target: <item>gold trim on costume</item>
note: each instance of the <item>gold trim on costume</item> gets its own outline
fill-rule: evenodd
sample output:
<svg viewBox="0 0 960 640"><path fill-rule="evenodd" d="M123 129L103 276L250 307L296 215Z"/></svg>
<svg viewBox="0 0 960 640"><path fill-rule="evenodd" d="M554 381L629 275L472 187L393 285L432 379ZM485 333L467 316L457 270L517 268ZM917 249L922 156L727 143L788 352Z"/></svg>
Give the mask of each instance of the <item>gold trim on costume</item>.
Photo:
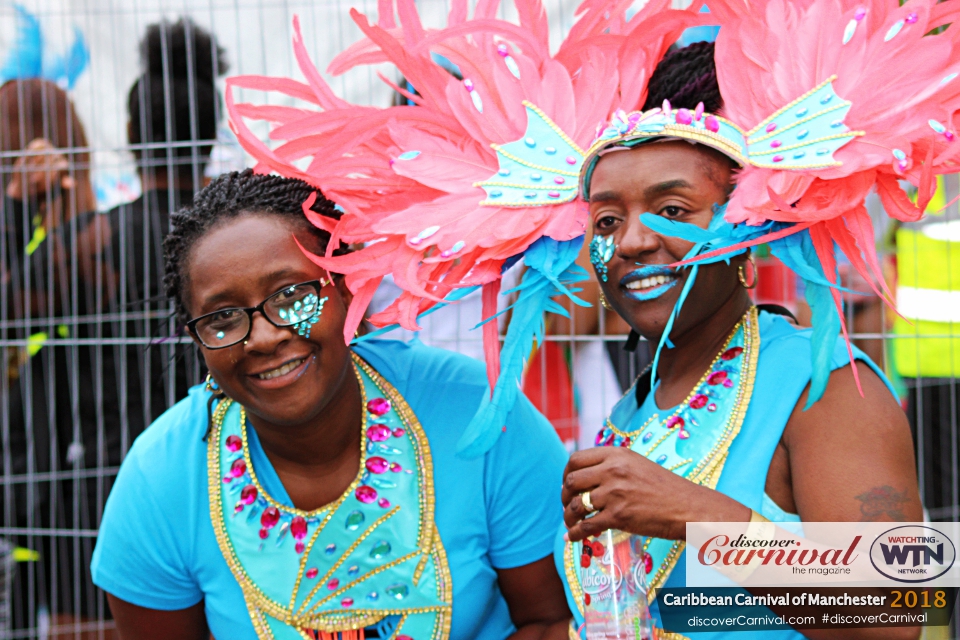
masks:
<svg viewBox="0 0 960 640"><path fill-rule="evenodd" d="M452 581L445 551L434 521L435 505L432 459L428 441L416 416L398 391L361 358L352 353L354 369L361 391L362 406L366 407L366 393L360 369L366 374L395 410L412 442L418 462L420 518L417 549L341 587L305 611L305 607L349 554L344 554L310 592L297 611L293 610L306 568L309 551L336 510L355 490L363 476L367 454L361 437L361 455L357 476L337 500L316 510L306 511L278 503L260 486L249 455L245 410L241 406L241 437L243 441L243 457L253 484L269 504L287 513L307 517L325 516L315 529L300 558L300 564L289 606L284 606L267 596L250 578L236 554L226 530L222 509L222 470L220 464L220 436L224 418L233 401L227 397L219 402L213 415L213 425L208 438L207 462L211 520L218 545L243 594L254 629L261 640L276 640L266 619L268 615L296 629L303 638L309 639L303 628L332 632L349 629L363 629L391 615L403 616L396 633L401 631L408 614L433 612L437 616L432 640L444 640L449 637L452 614ZM444 605L427 607L386 609L352 609L348 619L339 614L317 616L316 607L371 576L420 555L413 578L416 586L429 560L433 560L436 573L437 597ZM400 509L395 505L374 522L353 544L352 549ZM364 434L368 423L367 412L363 411L361 429Z"/></svg>

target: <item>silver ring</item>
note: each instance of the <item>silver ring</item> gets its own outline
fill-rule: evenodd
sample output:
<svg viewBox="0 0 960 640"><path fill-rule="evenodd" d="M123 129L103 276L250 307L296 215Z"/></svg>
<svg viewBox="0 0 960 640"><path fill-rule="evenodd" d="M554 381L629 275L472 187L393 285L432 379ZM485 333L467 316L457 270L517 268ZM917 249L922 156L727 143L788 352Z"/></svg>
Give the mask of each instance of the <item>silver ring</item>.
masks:
<svg viewBox="0 0 960 640"><path fill-rule="evenodd" d="M590 499L590 490L581 494L581 501L584 507L587 511L587 513L591 513L597 510L593 505Z"/></svg>

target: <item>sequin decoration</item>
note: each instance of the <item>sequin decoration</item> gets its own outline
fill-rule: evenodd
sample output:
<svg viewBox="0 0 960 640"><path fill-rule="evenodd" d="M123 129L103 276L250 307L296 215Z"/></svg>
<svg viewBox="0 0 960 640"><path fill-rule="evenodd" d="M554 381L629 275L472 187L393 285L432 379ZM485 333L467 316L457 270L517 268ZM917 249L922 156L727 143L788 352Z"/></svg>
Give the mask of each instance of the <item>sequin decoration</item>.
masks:
<svg viewBox="0 0 960 640"><path fill-rule="evenodd" d="M497 52L504 60L505 65L509 71L515 78L520 79L520 70L514 58L510 54L508 47L504 44L499 44L497 47Z"/></svg>
<svg viewBox="0 0 960 640"><path fill-rule="evenodd" d="M608 278L608 272L606 264L612 259L615 249L614 238L612 235L606 236L595 235L591 241L590 246L590 260L595 269L598 276L603 282L607 282Z"/></svg>

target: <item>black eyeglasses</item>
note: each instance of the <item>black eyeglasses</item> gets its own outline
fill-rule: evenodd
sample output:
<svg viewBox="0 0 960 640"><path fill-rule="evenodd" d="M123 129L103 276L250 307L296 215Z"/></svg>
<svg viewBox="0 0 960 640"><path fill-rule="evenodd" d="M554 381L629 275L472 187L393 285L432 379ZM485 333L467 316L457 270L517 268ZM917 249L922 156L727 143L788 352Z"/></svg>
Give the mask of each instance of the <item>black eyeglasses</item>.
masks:
<svg viewBox="0 0 960 640"><path fill-rule="evenodd" d="M219 349L232 346L247 339L252 329L254 313L259 311L270 323L277 327L289 327L297 325L307 329L318 320L326 297L321 299L319 295L326 282L322 280L314 280L289 286L273 294L255 307L243 308L227 308L200 316L187 322L187 329L208 349Z"/></svg>

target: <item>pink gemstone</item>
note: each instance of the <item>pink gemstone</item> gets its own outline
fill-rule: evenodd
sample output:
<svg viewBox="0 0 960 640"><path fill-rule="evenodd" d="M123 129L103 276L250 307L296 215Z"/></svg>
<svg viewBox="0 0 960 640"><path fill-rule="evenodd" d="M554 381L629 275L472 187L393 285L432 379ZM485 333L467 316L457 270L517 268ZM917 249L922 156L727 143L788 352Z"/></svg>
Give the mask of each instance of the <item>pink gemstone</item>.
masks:
<svg viewBox="0 0 960 640"><path fill-rule="evenodd" d="M301 554L304 552L305 548L305 544L301 541L297 541L295 545L295 551L297 554Z"/></svg>
<svg viewBox="0 0 960 640"><path fill-rule="evenodd" d="M507 46L503 44L498 44L497 49L498 54L502 56L502 57L506 57L509 53Z"/></svg>
<svg viewBox="0 0 960 640"><path fill-rule="evenodd" d="M779 140L775 140L770 143L770 147L773 148L777 148L781 146L782 142Z"/></svg>
<svg viewBox="0 0 960 640"><path fill-rule="evenodd" d="M474 83L469 79L464 79L463 81L463 85L467 91L473 91L474 87Z"/></svg>
<svg viewBox="0 0 960 640"><path fill-rule="evenodd" d="M394 437L399 438L405 435L405 430L402 428L397 428L393 430L392 434Z"/></svg>
<svg viewBox="0 0 960 640"><path fill-rule="evenodd" d="M366 485L360 485L355 491L356 498L361 502L367 504L373 503L377 497L377 493L375 489Z"/></svg>
<svg viewBox="0 0 960 640"><path fill-rule="evenodd" d="M717 410L717 406L715 403L711 403L707 406L707 410L710 412L714 412Z"/></svg>
<svg viewBox="0 0 960 640"><path fill-rule="evenodd" d="M400 472L402 470L402 466L398 463L394 462L390 464L389 468L391 472L396 473Z"/></svg>
<svg viewBox="0 0 960 640"><path fill-rule="evenodd" d="M306 520L301 516L298 515L293 518L290 524L290 532L294 539L301 540L306 537L308 528Z"/></svg>
<svg viewBox="0 0 960 640"><path fill-rule="evenodd" d="M261 515L260 521L263 528L268 529L272 528L279 522L280 516L280 510L273 506L268 506Z"/></svg>
<svg viewBox="0 0 960 640"><path fill-rule="evenodd" d="M339 586L340 583L338 578L333 578L327 583L326 587L330 590L336 590Z"/></svg>
<svg viewBox="0 0 960 640"><path fill-rule="evenodd" d="M954 133L948 130L944 132L944 136L947 141L953 141L954 137Z"/></svg>
<svg viewBox="0 0 960 640"><path fill-rule="evenodd" d="M241 492L241 500L243 503L248 505L252 503L256 500L258 494L258 490L255 486L251 484L244 487Z"/></svg>
<svg viewBox="0 0 960 640"><path fill-rule="evenodd" d="M917 22L918 18L918 14L914 12L912 12L906 16L905 21L906 23L911 24Z"/></svg>
<svg viewBox="0 0 960 640"><path fill-rule="evenodd" d="M731 388L733 385L733 381L728 378L729 379L724 380L722 384L726 388Z"/></svg>
<svg viewBox="0 0 960 640"><path fill-rule="evenodd" d="M705 125L708 130L714 132L714 133L718 132L720 128L720 124L718 119L712 115L708 115L705 120Z"/></svg>
<svg viewBox="0 0 960 640"><path fill-rule="evenodd" d="M711 385L716 385L722 383L727 377L727 373L722 370L718 371L715 371L710 374L707 379L707 383Z"/></svg>
<svg viewBox="0 0 960 640"><path fill-rule="evenodd" d="M318 573L318 569L315 567L311 567L305 572L305 576L309 579L313 579L317 577Z"/></svg>
<svg viewBox="0 0 960 640"><path fill-rule="evenodd" d="M564 160L568 163L566 164L574 165L577 163L577 159L571 156L567 156Z"/></svg>
<svg viewBox="0 0 960 640"><path fill-rule="evenodd" d="M387 426L380 424L375 424L367 429L367 436L371 441L378 442L385 441L391 437L391 431Z"/></svg>
<svg viewBox="0 0 960 640"><path fill-rule="evenodd" d="M645 553L643 558L644 566L645 573L648 574L652 571L653 567L653 562L652 557L649 553Z"/></svg>
<svg viewBox="0 0 960 640"><path fill-rule="evenodd" d="M612 432L611 431L603 444L603 446L612 446L616 437L616 434Z"/></svg>
<svg viewBox="0 0 960 640"><path fill-rule="evenodd" d="M678 433L678 438L684 440L689 438L690 436L689 432L684 429L681 428Z"/></svg>
<svg viewBox="0 0 960 640"><path fill-rule="evenodd" d="M743 347L732 347L721 354L721 359L728 361L733 359L740 355L743 351Z"/></svg>
<svg viewBox="0 0 960 640"><path fill-rule="evenodd" d="M699 122L702 117L704 112L704 107L703 102L699 102L694 112L694 119Z"/></svg>
<svg viewBox="0 0 960 640"><path fill-rule="evenodd" d="M864 18L867 12L865 8L859 7L855 12L854 19L859 22Z"/></svg>
<svg viewBox="0 0 960 640"><path fill-rule="evenodd" d="M244 506L242 502L239 502L235 505L234 510L235 508L235 513L239 513L243 510Z"/></svg>
<svg viewBox="0 0 960 640"><path fill-rule="evenodd" d="M558 198L560 197L560 193L556 191L549 191L547 195L551 198Z"/></svg>
<svg viewBox="0 0 960 640"><path fill-rule="evenodd" d="M387 460L378 456L374 456L367 459L365 465L367 470L375 474L382 474L389 468L389 464Z"/></svg>
<svg viewBox="0 0 960 640"><path fill-rule="evenodd" d="M259 531L259 536L261 539L265 539L269 536L269 532L266 528L261 528Z"/></svg>
<svg viewBox="0 0 960 640"><path fill-rule="evenodd" d="M348 597L349 598L345 598L341 601L341 605L346 608L350 607L354 604L354 600L353 599Z"/></svg>
<svg viewBox="0 0 960 640"><path fill-rule="evenodd" d="M678 427L684 427L685 422L683 418L679 416L672 416L667 420L666 425L667 429L672 429Z"/></svg>
<svg viewBox="0 0 960 640"><path fill-rule="evenodd" d="M233 452L239 451L242 447L242 440L239 436L235 435L231 435L226 438L225 445L228 451Z"/></svg>
<svg viewBox="0 0 960 640"><path fill-rule="evenodd" d="M243 458L239 458L232 463L230 470L231 475L234 477L240 477L245 473L246 469L246 464Z"/></svg>
<svg viewBox="0 0 960 640"><path fill-rule="evenodd" d="M662 110L664 113L669 115L671 112L672 107L669 101L670 100L665 99L662 104Z"/></svg>
<svg viewBox="0 0 960 640"><path fill-rule="evenodd" d="M367 402L367 408L369 412L376 416L381 416L390 411L391 405L389 401L384 398L374 398Z"/></svg>
<svg viewBox="0 0 960 640"><path fill-rule="evenodd" d="M604 429L601 429L597 434L595 438L595 446L601 446L602 443L604 439L604 435L605 431Z"/></svg>
<svg viewBox="0 0 960 640"><path fill-rule="evenodd" d="M767 125L765 129L767 133L773 132L777 128L777 124L773 122L772 122Z"/></svg>
<svg viewBox="0 0 960 640"><path fill-rule="evenodd" d="M396 640L412 640L414 639L409 636L405 635L400 635L396 637Z"/></svg>
<svg viewBox="0 0 960 640"><path fill-rule="evenodd" d="M782 162L784 158L782 155L774 155L772 159L773 162L776 163Z"/></svg>
<svg viewBox="0 0 960 640"><path fill-rule="evenodd" d="M631 438L629 437L625 437L619 446L629 448L631 445Z"/></svg>
<svg viewBox="0 0 960 640"><path fill-rule="evenodd" d="M689 406L694 409L700 409L707 405L708 399L707 395L702 394L697 394L690 400Z"/></svg>
<svg viewBox="0 0 960 640"><path fill-rule="evenodd" d="M232 476L231 476L227 475L229 476L224 476L222 480L224 483L228 483L232 481Z"/></svg>
<svg viewBox="0 0 960 640"><path fill-rule="evenodd" d="M558 176L554 178L554 182L559 185L565 184L565 180L562 176Z"/></svg>
<svg viewBox="0 0 960 640"><path fill-rule="evenodd" d="M684 125L690 125L693 121L693 117L691 113L688 109L682 108L677 111L675 119L677 123Z"/></svg>
<svg viewBox="0 0 960 640"><path fill-rule="evenodd" d="M378 501L378 505L383 508L388 508L392 505L391 504L389 500L385 498L380 498Z"/></svg>

